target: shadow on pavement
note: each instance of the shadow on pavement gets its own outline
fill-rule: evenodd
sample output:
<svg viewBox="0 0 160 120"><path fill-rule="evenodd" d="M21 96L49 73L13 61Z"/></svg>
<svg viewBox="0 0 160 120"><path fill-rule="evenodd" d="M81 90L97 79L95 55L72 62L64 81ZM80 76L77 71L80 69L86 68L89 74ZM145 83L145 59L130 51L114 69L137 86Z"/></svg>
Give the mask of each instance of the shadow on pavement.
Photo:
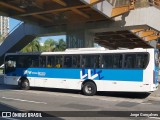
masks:
<svg viewBox="0 0 160 120"><path fill-rule="evenodd" d="M143 93L145 92L141 93L129 92L97 92L97 94L95 95L100 96L107 96L114 97L129 98L137 98L142 99L146 98L151 94L149 93ZM32 90L43 91L56 92L65 93L78 94L82 94L82 92L78 90L63 89L51 88L43 88L37 87L35 88L31 88Z"/></svg>
<svg viewBox="0 0 160 120"><path fill-rule="evenodd" d="M0 111L2 112L6 111L4 112L11 111L15 111L17 112L20 111L16 108L12 106L5 104L1 102L0 103Z"/></svg>
<svg viewBox="0 0 160 120"><path fill-rule="evenodd" d="M143 92L139 93L135 92L98 92L98 95L103 96L107 96L116 97L127 98L131 98L142 99L147 98L150 94L151 93Z"/></svg>
<svg viewBox="0 0 160 120"><path fill-rule="evenodd" d="M132 92L97 92L97 94L95 95L102 96L107 96L114 97L129 98L136 98L143 99L148 97L151 93L144 92L140 93ZM81 94L83 93L79 90L62 89L54 88L48 88L36 87L32 87L29 89L36 91L42 91L55 92L66 93L77 94ZM10 85L0 85L0 89L14 90L18 90L20 89L16 86Z"/></svg>
<svg viewBox="0 0 160 120"><path fill-rule="evenodd" d="M18 90L19 89L18 86L12 85L10 85L0 84L0 90L13 90L17 89Z"/></svg>

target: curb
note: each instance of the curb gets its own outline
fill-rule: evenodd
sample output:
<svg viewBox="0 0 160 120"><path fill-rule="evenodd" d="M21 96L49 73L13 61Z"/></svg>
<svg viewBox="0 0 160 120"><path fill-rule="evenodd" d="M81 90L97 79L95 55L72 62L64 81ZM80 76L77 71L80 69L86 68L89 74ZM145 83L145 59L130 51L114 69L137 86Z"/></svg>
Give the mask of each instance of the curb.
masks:
<svg viewBox="0 0 160 120"><path fill-rule="evenodd" d="M145 98L149 101L156 101L160 102L160 96L153 96L155 97L151 96L147 97L149 98Z"/></svg>

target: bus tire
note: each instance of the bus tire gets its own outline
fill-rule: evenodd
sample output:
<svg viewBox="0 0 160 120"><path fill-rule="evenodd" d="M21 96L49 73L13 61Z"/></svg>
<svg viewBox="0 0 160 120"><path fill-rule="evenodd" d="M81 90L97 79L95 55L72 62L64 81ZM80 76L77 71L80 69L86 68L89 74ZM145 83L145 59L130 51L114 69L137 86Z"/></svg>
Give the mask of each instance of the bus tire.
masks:
<svg viewBox="0 0 160 120"><path fill-rule="evenodd" d="M19 83L20 89L25 90L29 90L30 88L29 81L26 79L22 80L21 79L20 85Z"/></svg>
<svg viewBox="0 0 160 120"><path fill-rule="evenodd" d="M84 83L84 84L82 88L82 91L84 95L91 96L95 95L97 91L96 85L92 82L88 82Z"/></svg>

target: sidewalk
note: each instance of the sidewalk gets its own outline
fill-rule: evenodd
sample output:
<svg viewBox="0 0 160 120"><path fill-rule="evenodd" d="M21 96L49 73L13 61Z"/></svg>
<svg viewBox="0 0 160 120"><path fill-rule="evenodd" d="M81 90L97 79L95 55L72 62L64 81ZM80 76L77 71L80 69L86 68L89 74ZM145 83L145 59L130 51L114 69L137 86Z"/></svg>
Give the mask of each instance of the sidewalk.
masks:
<svg viewBox="0 0 160 120"><path fill-rule="evenodd" d="M151 94L146 98L149 100L160 101L160 84L159 82L158 90L157 90L153 92L151 92Z"/></svg>

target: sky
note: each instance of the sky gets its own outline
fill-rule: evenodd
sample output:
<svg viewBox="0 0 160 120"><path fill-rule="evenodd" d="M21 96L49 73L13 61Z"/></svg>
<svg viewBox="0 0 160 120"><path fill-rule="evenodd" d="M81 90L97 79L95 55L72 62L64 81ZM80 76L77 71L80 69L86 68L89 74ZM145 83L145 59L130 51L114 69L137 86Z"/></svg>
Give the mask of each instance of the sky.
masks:
<svg viewBox="0 0 160 120"><path fill-rule="evenodd" d="M60 39L66 40L66 36L64 35L60 35L62 36L53 36L41 37L41 41L39 42L43 42L42 43L49 38L51 38L56 41L58 41ZM10 31L21 22L21 21L14 19L10 18L10 30L8 31Z"/></svg>

